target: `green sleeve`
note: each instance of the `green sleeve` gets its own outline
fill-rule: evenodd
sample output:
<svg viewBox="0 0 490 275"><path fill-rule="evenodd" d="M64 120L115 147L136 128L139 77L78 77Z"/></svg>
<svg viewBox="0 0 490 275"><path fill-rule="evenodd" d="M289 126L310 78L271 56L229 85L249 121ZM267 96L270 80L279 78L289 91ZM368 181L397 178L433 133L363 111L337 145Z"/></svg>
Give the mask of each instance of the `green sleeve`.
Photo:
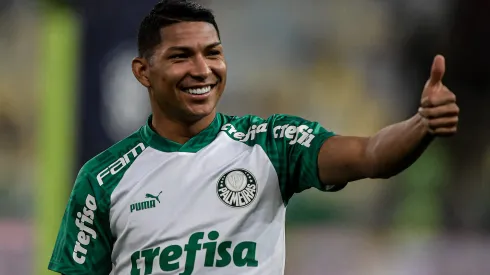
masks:
<svg viewBox="0 0 490 275"><path fill-rule="evenodd" d="M327 130L321 126L318 122L312 122L299 117L287 115L274 115L267 119L267 124L266 146L264 146L269 157L275 167L279 178L281 190L285 203L291 198L294 193L299 193L312 187L322 191L338 191L344 188L346 185L325 185L320 181L318 171L318 155L321 147L326 140L336 134Z"/></svg>
<svg viewBox="0 0 490 275"><path fill-rule="evenodd" d="M111 255L113 240L109 224L109 198L101 187L82 169L77 178L68 202L60 227L54 249L48 268L53 271L64 274L70 275L74 274L83 275L87 274L106 275L110 273L112 268Z"/></svg>

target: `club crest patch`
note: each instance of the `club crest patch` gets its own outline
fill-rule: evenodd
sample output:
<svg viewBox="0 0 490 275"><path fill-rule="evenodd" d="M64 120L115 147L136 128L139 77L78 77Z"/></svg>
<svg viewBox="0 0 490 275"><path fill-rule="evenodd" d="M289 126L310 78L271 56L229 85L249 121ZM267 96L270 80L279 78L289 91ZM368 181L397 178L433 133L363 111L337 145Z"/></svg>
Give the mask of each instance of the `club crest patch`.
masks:
<svg viewBox="0 0 490 275"><path fill-rule="evenodd" d="M228 172L221 176L217 183L217 194L221 201L230 207L234 207L238 208L247 206L256 198L258 189L257 186L257 182L254 176L248 171L244 169L235 169Z"/></svg>

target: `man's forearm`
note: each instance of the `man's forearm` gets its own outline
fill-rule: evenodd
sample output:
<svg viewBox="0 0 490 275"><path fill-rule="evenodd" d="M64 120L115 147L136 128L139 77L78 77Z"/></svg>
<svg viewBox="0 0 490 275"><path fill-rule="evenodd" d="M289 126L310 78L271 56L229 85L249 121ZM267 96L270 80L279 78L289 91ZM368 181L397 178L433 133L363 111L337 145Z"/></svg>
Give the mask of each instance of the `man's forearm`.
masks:
<svg viewBox="0 0 490 275"><path fill-rule="evenodd" d="M429 134L427 128L424 124L423 119L418 113L411 118L402 122L391 125L381 130L369 139L366 153L372 165L372 174L371 178L388 178L398 174L415 162L426 149L433 139L432 135Z"/></svg>

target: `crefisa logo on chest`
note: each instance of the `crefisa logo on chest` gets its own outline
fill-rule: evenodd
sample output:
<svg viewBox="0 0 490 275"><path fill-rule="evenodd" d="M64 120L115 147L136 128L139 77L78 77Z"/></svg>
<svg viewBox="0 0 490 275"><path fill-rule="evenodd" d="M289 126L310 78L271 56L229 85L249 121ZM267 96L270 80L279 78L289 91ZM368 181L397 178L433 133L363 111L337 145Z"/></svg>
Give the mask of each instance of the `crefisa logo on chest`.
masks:
<svg viewBox="0 0 490 275"><path fill-rule="evenodd" d="M221 201L227 205L233 207L244 207L250 204L256 198L258 190L257 186L257 182L254 176L248 171L244 169L235 169L228 172L221 176L217 183L217 194Z"/></svg>

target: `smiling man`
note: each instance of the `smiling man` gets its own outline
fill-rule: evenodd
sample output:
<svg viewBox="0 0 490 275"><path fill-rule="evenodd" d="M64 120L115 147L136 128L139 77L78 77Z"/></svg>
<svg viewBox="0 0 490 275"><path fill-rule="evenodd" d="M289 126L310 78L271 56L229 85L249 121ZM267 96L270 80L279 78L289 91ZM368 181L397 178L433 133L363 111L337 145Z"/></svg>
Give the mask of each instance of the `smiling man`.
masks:
<svg viewBox="0 0 490 275"><path fill-rule="evenodd" d="M158 3L141 24L138 38L139 56L132 63L133 74L148 91L153 111L146 125L86 163L79 172L68 203L48 269L67 275L82 274L159 274L202 275L257 274L280 275L284 273L285 249L285 212L288 201L294 194L310 188L331 192L340 190L350 182L365 178L389 178L409 167L422 153L435 137L453 135L456 131L459 111L453 94L441 83L445 68L443 56L435 57L429 79L422 92L420 109L411 119L386 127L371 137L352 137L336 135L316 123L295 116L278 114L265 119L253 115L240 117L217 113L216 106L225 88L227 69L217 24L211 11L191 1L168 0Z"/></svg>

